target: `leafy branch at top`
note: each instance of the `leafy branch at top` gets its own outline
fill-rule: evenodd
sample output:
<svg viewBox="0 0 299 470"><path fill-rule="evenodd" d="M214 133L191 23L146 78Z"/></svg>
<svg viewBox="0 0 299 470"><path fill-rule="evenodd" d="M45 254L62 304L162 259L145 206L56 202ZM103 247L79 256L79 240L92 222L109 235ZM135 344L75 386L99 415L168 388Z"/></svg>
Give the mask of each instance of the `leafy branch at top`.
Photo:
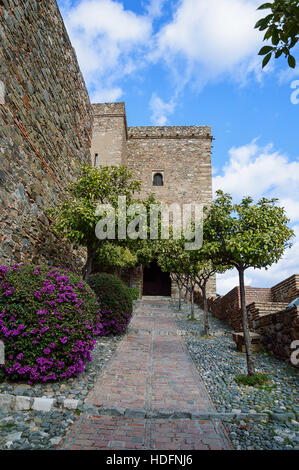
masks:
<svg viewBox="0 0 299 470"><path fill-rule="evenodd" d="M290 50L297 44L299 37L299 0L274 0L274 3L263 3L257 10L271 9L271 13L261 19L256 23L255 28L261 31L266 30L264 37L264 40L271 40L272 45L267 45L262 47L258 54L264 56L262 64L263 69L268 64L273 54L275 58L279 58L283 53L288 59L288 66L295 69L296 61L293 55L291 55Z"/></svg>

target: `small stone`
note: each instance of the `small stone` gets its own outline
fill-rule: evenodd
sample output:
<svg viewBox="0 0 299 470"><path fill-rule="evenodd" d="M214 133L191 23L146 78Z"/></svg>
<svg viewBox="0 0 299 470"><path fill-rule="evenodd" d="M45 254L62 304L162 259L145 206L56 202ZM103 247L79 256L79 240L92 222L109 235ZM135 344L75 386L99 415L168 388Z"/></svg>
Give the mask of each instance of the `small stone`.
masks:
<svg viewBox="0 0 299 470"><path fill-rule="evenodd" d="M61 438L59 437L54 437L56 438L51 438L50 441L51 444L55 446L59 444L61 440Z"/></svg>
<svg viewBox="0 0 299 470"><path fill-rule="evenodd" d="M33 410L47 412L51 411L52 408L54 403L54 399L46 398L47 397L44 397L40 398L35 398L34 401L33 406Z"/></svg>
<svg viewBox="0 0 299 470"><path fill-rule="evenodd" d="M32 399L33 398L22 396L17 396L15 400L15 403L11 405L13 407L15 411L24 411L29 410L31 409Z"/></svg>
<svg viewBox="0 0 299 470"><path fill-rule="evenodd" d="M9 440L9 442L14 442L20 440L22 436L22 432L17 432L19 433L10 433L7 437Z"/></svg>
<svg viewBox="0 0 299 470"><path fill-rule="evenodd" d="M5 394L0 394L0 408L2 409L6 408L10 408L12 403L13 397L14 399L13 395Z"/></svg>
<svg viewBox="0 0 299 470"><path fill-rule="evenodd" d="M74 410L78 408L78 406L79 400L71 399L65 399L63 403L64 408L71 410Z"/></svg>

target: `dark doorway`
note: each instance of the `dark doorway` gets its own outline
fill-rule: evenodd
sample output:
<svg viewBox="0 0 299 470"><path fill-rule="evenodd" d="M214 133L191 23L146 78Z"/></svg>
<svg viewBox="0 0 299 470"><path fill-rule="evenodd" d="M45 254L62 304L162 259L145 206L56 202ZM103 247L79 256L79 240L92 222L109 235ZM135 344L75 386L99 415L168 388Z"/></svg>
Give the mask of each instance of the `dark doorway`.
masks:
<svg viewBox="0 0 299 470"><path fill-rule="evenodd" d="M171 281L169 273L164 273L161 269L156 262L152 262L149 267L144 267L143 288L143 295L156 296L171 296Z"/></svg>

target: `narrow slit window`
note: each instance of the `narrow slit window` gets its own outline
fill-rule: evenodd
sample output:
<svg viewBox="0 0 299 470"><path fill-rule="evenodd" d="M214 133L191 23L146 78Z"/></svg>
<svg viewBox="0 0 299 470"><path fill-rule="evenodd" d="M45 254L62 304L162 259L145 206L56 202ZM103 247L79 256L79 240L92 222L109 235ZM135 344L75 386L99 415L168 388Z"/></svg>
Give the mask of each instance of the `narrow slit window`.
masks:
<svg viewBox="0 0 299 470"><path fill-rule="evenodd" d="M163 175L160 173L155 173L153 179L153 186L163 186Z"/></svg>
<svg viewBox="0 0 299 470"><path fill-rule="evenodd" d="M94 159L94 166L97 167L98 165L98 155L96 152Z"/></svg>

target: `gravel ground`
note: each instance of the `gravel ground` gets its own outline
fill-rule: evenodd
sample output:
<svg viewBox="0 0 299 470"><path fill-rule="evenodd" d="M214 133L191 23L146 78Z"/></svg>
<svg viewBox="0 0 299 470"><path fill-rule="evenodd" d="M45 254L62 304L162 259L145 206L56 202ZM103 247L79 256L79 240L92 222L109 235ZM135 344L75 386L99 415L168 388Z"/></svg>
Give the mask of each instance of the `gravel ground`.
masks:
<svg viewBox="0 0 299 470"><path fill-rule="evenodd" d="M211 332L212 338L197 338L203 334L203 317L201 311L197 308L198 321L177 320L179 328L191 334L185 337L188 349L197 367L215 405L219 412L230 412L237 410L245 413L250 412L275 412L275 418L267 422L257 422L247 419L242 422L225 424L235 448L252 450L261 449L299 449L299 371L292 367L278 360L266 353L255 353L255 363L257 372L265 372L271 377L271 381L268 385L256 387L238 386L234 379L236 375L246 373L246 355L236 351L236 346L232 338L233 330L218 320L210 316Z"/></svg>
<svg viewBox="0 0 299 470"><path fill-rule="evenodd" d="M80 412L81 411L69 411L56 409L50 412L29 411L13 412L0 409L0 449L54 449L66 433ZM88 363L84 372L77 377L69 379L67 382L61 383L28 385L4 382L0 384L0 393L6 393L34 397L42 397L40 396L72 398L84 401L88 393L93 387L101 372L104 367L113 354L122 337L102 337L97 340L95 348L92 353L93 361Z"/></svg>

